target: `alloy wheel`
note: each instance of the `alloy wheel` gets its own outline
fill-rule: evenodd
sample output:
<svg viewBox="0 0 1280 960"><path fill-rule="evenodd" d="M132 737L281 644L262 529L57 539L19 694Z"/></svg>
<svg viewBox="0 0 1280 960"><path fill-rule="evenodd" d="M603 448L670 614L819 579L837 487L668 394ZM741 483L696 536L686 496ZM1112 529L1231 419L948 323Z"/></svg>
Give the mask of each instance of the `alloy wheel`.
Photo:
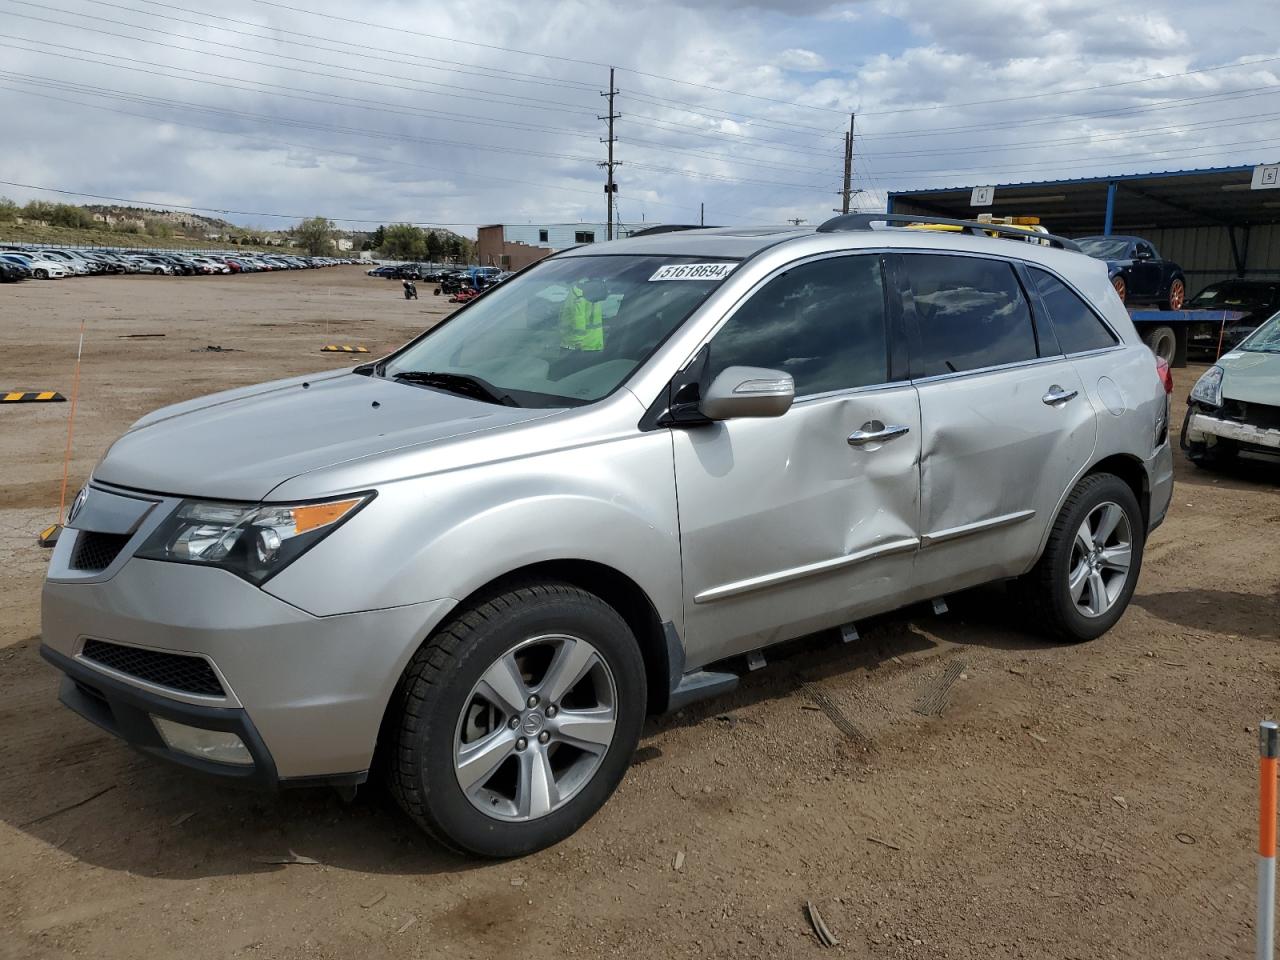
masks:
<svg viewBox="0 0 1280 960"><path fill-rule="evenodd" d="M459 785L472 805L491 818L507 821L527 821L547 816L569 802L594 776L612 742L617 721L617 687L610 667L592 644L582 638L559 634L533 637L509 649L488 667L467 697L455 730L454 769Z"/></svg>
<svg viewBox="0 0 1280 960"><path fill-rule="evenodd" d="M1092 508L1077 531L1072 547L1068 578L1070 596L1080 614L1086 617L1100 617L1112 608L1124 590L1129 578L1132 560L1133 538L1128 516L1119 504L1109 501Z"/></svg>

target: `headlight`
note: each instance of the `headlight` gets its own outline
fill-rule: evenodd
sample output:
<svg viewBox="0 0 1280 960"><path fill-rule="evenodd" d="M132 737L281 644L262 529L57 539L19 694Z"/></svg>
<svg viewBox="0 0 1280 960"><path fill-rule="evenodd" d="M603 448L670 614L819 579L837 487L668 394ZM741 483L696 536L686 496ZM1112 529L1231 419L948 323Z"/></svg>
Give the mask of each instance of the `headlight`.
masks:
<svg viewBox="0 0 1280 960"><path fill-rule="evenodd" d="M1191 392L1191 399L1204 404L1215 407L1221 405L1222 385L1224 371L1222 367L1215 365L1205 372L1196 383Z"/></svg>
<svg viewBox="0 0 1280 960"><path fill-rule="evenodd" d="M135 556L147 559L202 564L225 569L260 585L336 529L372 498L372 494L359 494L335 500L301 504L261 504L251 505L202 501L184 501L146 541Z"/></svg>

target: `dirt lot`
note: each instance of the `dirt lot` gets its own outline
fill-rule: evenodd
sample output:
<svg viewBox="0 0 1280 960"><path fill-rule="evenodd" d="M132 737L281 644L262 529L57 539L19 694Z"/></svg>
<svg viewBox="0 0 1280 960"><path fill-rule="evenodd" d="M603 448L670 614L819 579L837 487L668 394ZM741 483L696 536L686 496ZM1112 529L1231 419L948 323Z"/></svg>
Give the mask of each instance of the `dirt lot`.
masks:
<svg viewBox="0 0 1280 960"><path fill-rule="evenodd" d="M1136 601L1111 635L1084 647L1046 646L1011 620L1000 589L953 598L947 616L916 609L866 624L858 645L817 638L774 660L733 695L650 723L637 760L610 805L573 839L521 862L473 863L445 854L422 838L373 790L346 806L328 791L263 796L230 791L145 760L55 703L55 674L38 659L38 596L45 559L32 534L56 515L67 404L0 407L0 924L0 957L253 957L808 957L824 953L805 920L804 901L815 902L847 956L930 958L1237 957L1252 951L1257 722L1275 714L1280 667L1280 468L1246 463L1226 476L1200 473L1181 460L1171 519L1152 537ZM138 416L157 406L221 388L350 363L316 352L325 341L388 348L444 312L425 285L420 303L402 301L398 284L366 278L358 268L223 278L88 278L0 287L0 388L69 389L79 321L88 320L71 487L76 490L108 443ZM949 703L938 717L912 709L956 672ZM263 864L293 851L318 864ZM1175 371L1182 398L1200 369Z"/></svg>

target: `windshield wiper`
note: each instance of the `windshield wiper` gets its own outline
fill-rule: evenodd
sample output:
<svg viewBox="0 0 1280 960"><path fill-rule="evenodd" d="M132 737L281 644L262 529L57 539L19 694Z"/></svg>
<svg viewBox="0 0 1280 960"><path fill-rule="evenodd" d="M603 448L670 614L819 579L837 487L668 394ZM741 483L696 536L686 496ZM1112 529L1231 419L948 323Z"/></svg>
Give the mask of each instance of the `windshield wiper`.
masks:
<svg viewBox="0 0 1280 960"><path fill-rule="evenodd" d="M495 386L476 376L446 372L420 371L402 371L395 374L393 379L410 383L433 387L484 401L514 407L519 405L510 395L499 392Z"/></svg>

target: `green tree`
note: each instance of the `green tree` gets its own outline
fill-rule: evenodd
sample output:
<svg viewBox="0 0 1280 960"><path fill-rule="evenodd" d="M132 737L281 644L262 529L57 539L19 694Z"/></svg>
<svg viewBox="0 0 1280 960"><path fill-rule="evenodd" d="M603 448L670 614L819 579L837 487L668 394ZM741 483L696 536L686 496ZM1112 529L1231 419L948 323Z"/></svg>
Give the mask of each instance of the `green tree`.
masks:
<svg viewBox="0 0 1280 960"><path fill-rule="evenodd" d="M377 250L382 247L385 239L385 227L381 225L370 235L362 245L362 250Z"/></svg>
<svg viewBox="0 0 1280 960"><path fill-rule="evenodd" d="M426 253L427 241L424 233L421 229L408 224L392 224L385 228L383 242L379 249L381 256L387 259L404 260L422 260Z"/></svg>
<svg viewBox="0 0 1280 960"><path fill-rule="evenodd" d="M172 227L166 220L147 218L145 230L148 235L155 238L168 238L172 237L173 231Z"/></svg>
<svg viewBox="0 0 1280 960"><path fill-rule="evenodd" d="M439 261L444 253L445 248L445 244L440 235L434 231L429 231L426 236L425 250L427 259L434 262Z"/></svg>
<svg viewBox="0 0 1280 960"><path fill-rule="evenodd" d="M0 197L0 222L5 222L12 221L17 218L20 209L16 203L8 198Z"/></svg>
<svg viewBox="0 0 1280 960"><path fill-rule="evenodd" d="M332 252L334 244L333 237L335 226L331 221L321 216L316 216L303 221L294 229L294 242L313 256L323 255Z"/></svg>

